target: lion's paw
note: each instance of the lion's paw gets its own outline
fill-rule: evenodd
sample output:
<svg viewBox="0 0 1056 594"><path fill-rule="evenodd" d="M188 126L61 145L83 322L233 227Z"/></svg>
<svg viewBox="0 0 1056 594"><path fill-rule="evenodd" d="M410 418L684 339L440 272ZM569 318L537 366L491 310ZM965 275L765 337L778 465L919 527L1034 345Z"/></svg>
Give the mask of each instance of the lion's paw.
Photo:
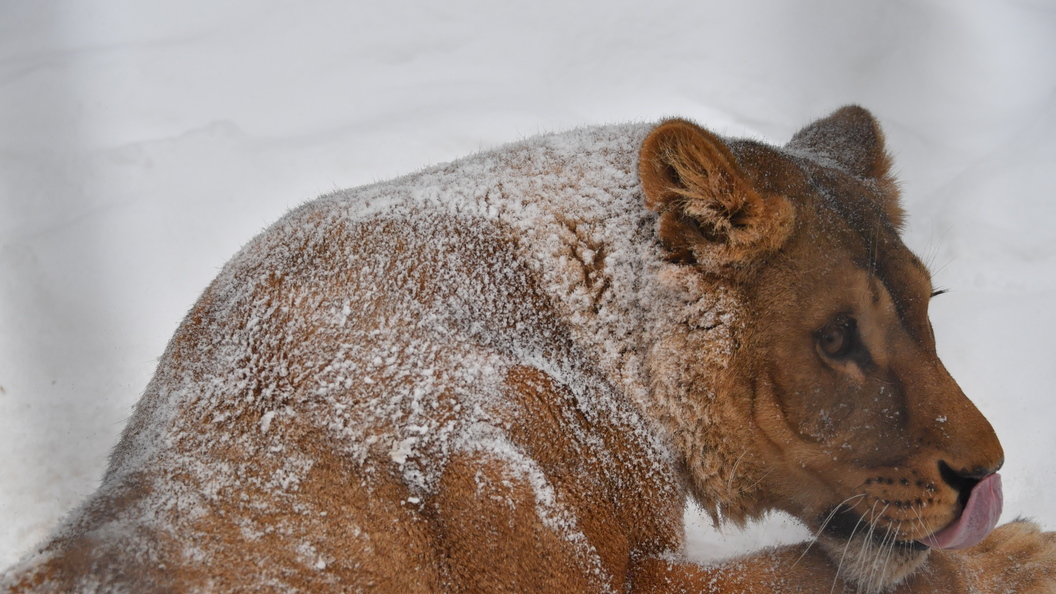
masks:
<svg viewBox="0 0 1056 594"><path fill-rule="evenodd" d="M962 559L970 569L982 592L989 593L1003 593L1008 592L1050 594L1056 591L1056 532L1042 532L1034 522L1017 520L999 527L980 544L955 554Z"/></svg>

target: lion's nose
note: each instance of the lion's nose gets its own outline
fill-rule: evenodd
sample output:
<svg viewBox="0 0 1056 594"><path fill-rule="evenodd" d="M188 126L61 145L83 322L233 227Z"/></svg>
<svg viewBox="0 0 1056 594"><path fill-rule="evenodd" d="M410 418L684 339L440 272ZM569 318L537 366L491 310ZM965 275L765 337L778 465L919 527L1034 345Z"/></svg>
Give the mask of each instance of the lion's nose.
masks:
<svg viewBox="0 0 1056 594"><path fill-rule="evenodd" d="M956 469L942 459L938 463L940 476L946 484L959 492L962 499L967 499L972 488L984 478L997 472L1003 465L1004 459L1000 458L995 464L988 466L961 467Z"/></svg>

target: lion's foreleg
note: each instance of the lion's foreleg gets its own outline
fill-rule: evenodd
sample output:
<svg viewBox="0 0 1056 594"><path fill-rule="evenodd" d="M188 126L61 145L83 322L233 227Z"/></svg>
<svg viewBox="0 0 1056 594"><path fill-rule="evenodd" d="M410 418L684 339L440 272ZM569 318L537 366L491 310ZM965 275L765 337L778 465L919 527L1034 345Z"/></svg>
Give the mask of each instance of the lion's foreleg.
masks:
<svg viewBox="0 0 1056 594"><path fill-rule="evenodd" d="M1036 594L1056 592L1056 532L1041 532L1035 524L1025 521L1014 521L999 527L979 545L960 551L932 551L926 564L900 588L896 590L896 594L932 594L936 592L970 592L982 594L1013 592L1020 594Z"/></svg>
<svg viewBox="0 0 1056 594"><path fill-rule="evenodd" d="M1019 594L1056 593L1056 532L1042 532L1031 522L1015 521L1000 527L980 545L961 551L932 551L921 568L891 590L889 594L934 594L938 592L992 594L1011 592ZM639 561L632 569L633 593L689 593L738 594L780 592L859 592L859 585L844 581L838 575L839 568L818 548L803 543L763 551L710 566L652 558Z"/></svg>
<svg viewBox="0 0 1056 594"><path fill-rule="evenodd" d="M645 559L634 565L632 591L636 593L687 593L738 594L781 592L842 592L850 587L837 577L837 569L817 547L808 548L805 543L759 551L755 554L727 560L719 564L706 566L660 559Z"/></svg>

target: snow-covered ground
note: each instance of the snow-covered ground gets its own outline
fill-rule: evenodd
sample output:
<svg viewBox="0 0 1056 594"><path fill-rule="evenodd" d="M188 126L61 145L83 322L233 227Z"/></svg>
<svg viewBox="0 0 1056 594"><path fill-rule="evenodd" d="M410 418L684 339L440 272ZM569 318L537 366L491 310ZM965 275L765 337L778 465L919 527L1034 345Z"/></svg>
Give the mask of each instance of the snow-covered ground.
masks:
<svg viewBox="0 0 1056 594"><path fill-rule="evenodd" d="M798 127L844 103L860 102L880 117L896 159L911 220L906 239L931 264L938 285L951 290L933 303L932 317L946 365L996 427L1005 447L1006 519L1024 514L1056 529L1055 401L1056 271L1056 7L1049 0L841 2L834 0L651 1L543 0L514 4L479 0L363 2L61 0L0 2L0 568L14 561L97 483L120 430L175 326L223 262L260 229L291 207L326 191L376 181L539 132L583 125L681 115L723 133L785 142ZM690 549L703 558L803 536L802 530L777 517L744 533L716 533L690 510Z"/></svg>

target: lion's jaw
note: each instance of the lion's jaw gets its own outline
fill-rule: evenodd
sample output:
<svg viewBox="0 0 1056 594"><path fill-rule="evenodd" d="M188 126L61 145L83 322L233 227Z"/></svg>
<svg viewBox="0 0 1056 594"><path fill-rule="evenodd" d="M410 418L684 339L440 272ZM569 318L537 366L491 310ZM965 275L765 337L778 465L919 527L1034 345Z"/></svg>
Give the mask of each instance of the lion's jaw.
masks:
<svg viewBox="0 0 1056 594"><path fill-rule="evenodd" d="M890 590L897 586L920 567L928 557L929 550L914 548L896 540L888 533L879 534L869 530L865 530L848 539L843 539L826 535L819 536L817 541L837 567L837 577L858 584L859 591L869 594L879 594Z"/></svg>

